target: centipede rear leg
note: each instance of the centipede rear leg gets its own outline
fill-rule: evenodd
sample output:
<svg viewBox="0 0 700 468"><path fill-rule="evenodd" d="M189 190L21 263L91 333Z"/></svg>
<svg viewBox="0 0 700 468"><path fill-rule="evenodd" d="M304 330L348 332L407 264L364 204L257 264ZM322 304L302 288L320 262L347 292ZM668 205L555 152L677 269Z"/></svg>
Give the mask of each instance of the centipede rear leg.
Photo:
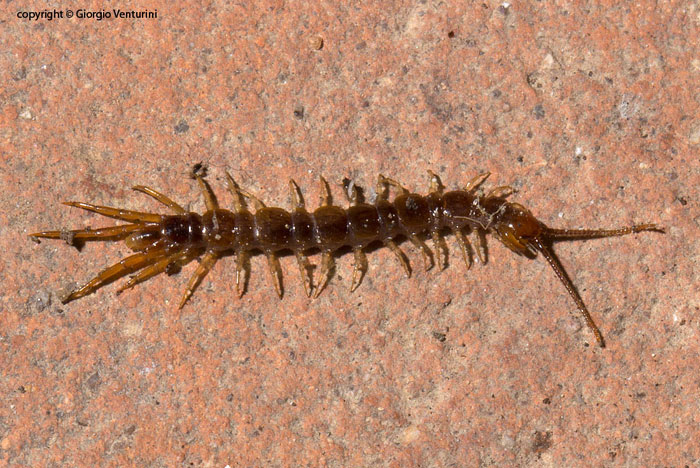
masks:
<svg viewBox="0 0 700 468"><path fill-rule="evenodd" d="M155 263L146 267L133 276L123 285L117 290L117 294L123 293L122 292L161 273L168 273L173 271L177 272L185 265L202 253L199 249L185 249L185 250L174 253L159 260Z"/></svg>
<svg viewBox="0 0 700 468"><path fill-rule="evenodd" d="M128 274L148 266L162 258L165 254L164 249L156 249L146 252L139 252L123 259L99 273L92 279L82 286L73 291L67 296L60 300L64 304L92 293L98 289L117 280L122 277Z"/></svg>

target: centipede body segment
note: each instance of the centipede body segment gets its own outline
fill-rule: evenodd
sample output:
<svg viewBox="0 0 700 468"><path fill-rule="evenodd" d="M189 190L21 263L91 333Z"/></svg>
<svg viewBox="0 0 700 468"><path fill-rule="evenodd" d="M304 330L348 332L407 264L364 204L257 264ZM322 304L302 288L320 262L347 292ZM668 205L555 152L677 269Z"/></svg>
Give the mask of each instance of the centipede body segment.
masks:
<svg viewBox="0 0 700 468"><path fill-rule="evenodd" d="M254 251L260 251L267 257L272 283L278 295L282 297L282 273L278 257L281 251L292 251L296 258L306 295L316 297L324 290L330 278L334 260L334 252L342 247L351 247L354 257L354 269L350 288L355 291L367 271L366 246L380 241L394 253L408 276L412 271L406 257L395 241L404 236L421 251L427 270L435 264L433 253L424 242L424 238L432 238L440 270L446 267L444 232L454 233L468 270L473 262L473 248L467 236L474 233L477 256L485 263L484 246L485 234L492 234L516 254L534 258L541 253L573 299L600 346L606 346L603 337L574 286L553 252L552 245L555 241L612 237L645 231L663 232L662 228L654 224L642 224L614 229L553 229L539 221L522 205L506 200L514 191L510 186L499 186L484 194L481 188L489 173L477 175L460 190L445 191L438 176L429 170L430 186L427 196L411 193L396 181L379 175L374 204L363 203L354 184L346 191L349 208L332 205L328 183L321 177L321 204L314 212L307 211L300 189L292 179L289 183L293 211L267 206L252 194L240 188L230 175L226 173L228 188L233 198L233 211L220 208L213 192L200 173L194 170L193 174L203 194L206 207L204 214L189 212L165 195L149 187L139 185L132 188L150 196L169 208L174 214L166 215L72 202L64 204L127 222L113 227L67 231L46 231L29 234L33 238L67 239L71 242L96 241L124 241L135 253L109 267L62 299L63 304L80 298L126 275L133 274L118 290L118 294L158 274L176 271L193 260L201 259L178 305L182 308L209 271L222 256L234 254L236 258L236 282L238 295L244 294L246 279L246 259ZM321 264L317 280L312 279L307 254L320 250ZM396 194L392 201L388 198L391 188Z"/></svg>

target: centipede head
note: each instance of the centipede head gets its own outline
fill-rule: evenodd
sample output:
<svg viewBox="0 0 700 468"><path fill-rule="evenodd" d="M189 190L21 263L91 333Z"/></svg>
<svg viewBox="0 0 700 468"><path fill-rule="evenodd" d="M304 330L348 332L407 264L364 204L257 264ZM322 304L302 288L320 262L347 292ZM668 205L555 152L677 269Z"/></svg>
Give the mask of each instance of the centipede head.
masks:
<svg viewBox="0 0 700 468"><path fill-rule="evenodd" d="M495 232L499 239L504 245L517 254L532 258L536 256L539 249L536 239L542 234L544 227L542 223L538 221L530 211L520 204L507 202L503 206L502 211L498 214L498 218L495 223Z"/></svg>

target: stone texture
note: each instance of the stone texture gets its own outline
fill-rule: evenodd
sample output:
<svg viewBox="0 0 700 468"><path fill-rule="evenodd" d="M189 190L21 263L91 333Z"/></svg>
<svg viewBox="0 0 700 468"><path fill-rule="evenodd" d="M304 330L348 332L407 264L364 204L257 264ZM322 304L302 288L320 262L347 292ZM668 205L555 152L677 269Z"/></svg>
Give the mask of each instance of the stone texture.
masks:
<svg viewBox="0 0 700 468"><path fill-rule="evenodd" d="M372 2L350 7L327 1L305 6L268 0L249 5L220 2L185 7L153 0L158 20L18 20L19 3L4 3L0 36L0 159L0 245L3 282L0 319L0 464L15 466L505 466L690 466L700 463L697 369L700 365L698 338L699 118L698 7L690 2L556 3ZM436 170L451 188L488 169L492 184L511 184L520 191L515 197L551 226L596 227L651 221L667 226L667 233L558 245L556 249L607 339L609 348L598 350L567 295L543 261L517 258L491 238L491 264L466 272L451 237L451 268L423 273L419 255L404 242L416 274L407 280L387 248L371 252L368 276L359 290L350 295L351 255L340 256L334 279L318 301L305 298L292 256L282 258L287 295L279 302L269 284L264 257L254 257L248 293L239 301L234 293L234 259L221 260L181 313L175 308L194 264L175 277L161 276L117 297L114 285L63 307L58 296L128 253L124 245L88 244L81 253L60 242L31 243L26 234L39 229L106 225L108 221L63 207L60 201L75 200L150 210L155 205L128 187L147 183L200 210L203 204L187 173L196 162L205 163L224 204L231 200L222 189L224 168L270 204L288 206L287 178L294 177L315 207L320 173L332 180L339 203L343 201L336 183L347 176L365 188L369 198L378 172L391 176L424 193L429 169Z"/></svg>

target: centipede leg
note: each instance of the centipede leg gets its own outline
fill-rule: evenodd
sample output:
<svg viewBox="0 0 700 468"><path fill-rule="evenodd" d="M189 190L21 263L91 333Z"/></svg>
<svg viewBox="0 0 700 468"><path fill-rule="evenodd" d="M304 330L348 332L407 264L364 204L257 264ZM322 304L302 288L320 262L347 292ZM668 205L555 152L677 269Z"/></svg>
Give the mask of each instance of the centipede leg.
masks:
<svg viewBox="0 0 700 468"><path fill-rule="evenodd" d="M447 248L444 240L439 230L434 228L430 232L439 269L444 270L447 264ZM444 187L439 176L431 170L427 170L430 179L429 192L442 195Z"/></svg>
<svg viewBox="0 0 700 468"><path fill-rule="evenodd" d="M202 259L195 272L189 281L180 303L177 309L182 309L182 308L204 278L215 264L219 257L219 253L212 251L207 251Z"/></svg>
<svg viewBox="0 0 700 468"><path fill-rule="evenodd" d="M332 270L334 266L334 261L333 257L332 252L328 251L324 251L322 254L321 269L320 267L319 280L315 283L317 284L316 291L313 298L317 298L323 290L327 284L331 276Z"/></svg>
<svg viewBox="0 0 700 468"><path fill-rule="evenodd" d="M83 297L112 282L130 273L145 267L158 260L164 255L161 249L148 252L140 252L125 258L104 270L83 286L75 290L60 301L65 304L73 300Z"/></svg>
<svg viewBox="0 0 700 468"><path fill-rule="evenodd" d="M443 238L439 231L431 231L431 236L433 244L437 259L438 266L440 270L444 270L447 265L447 247Z"/></svg>
<svg viewBox="0 0 700 468"><path fill-rule="evenodd" d="M307 257L300 251L294 251L299 268L300 273L305 292L308 298L311 296L312 284L312 279L311 275L309 271L310 267Z"/></svg>
<svg viewBox="0 0 700 468"><path fill-rule="evenodd" d="M194 173L194 177L197 181L200 187L200 189L204 197L205 203L207 210L212 211L218 208L218 204L215 195L213 191L206 181L202 177L199 173Z"/></svg>
<svg viewBox="0 0 700 468"><path fill-rule="evenodd" d="M439 176L430 169L427 171L430 178L429 193L437 193L442 194L444 187Z"/></svg>
<svg viewBox="0 0 700 468"><path fill-rule="evenodd" d="M471 179L465 186L464 190L471 193L475 192L482 183L490 176L491 172L486 172L477 175Z"/></svg>
<svg viewBox="0 0 700 468"><path fill-rule="evenodd" d="M498 186L488 191L487 197L506 198L516 192L516 189L510 186Z"/></svg>
<svg viewBox="0 0 700 468"><path fill-rule="evenodd" d="M382 199L387 197L387 186L392 186L398 191L400 195L405 195L410 192L397 181L386 177L379 173L377 184L377 195L382 194Z"/></svg>
<svg viewBox="0 0 700 468"><path fill-rule="evenodd" d="M125 221L137 223L158 223L163 220L163 216L156 214L136 211L103 206L96 205L80 202L74 202L71 201L62 203L65 205L78 208L88 211L93 212L109 217Z"/></svg>
<svg viewBox="0 0 700 468"><path fill-rule="evenodd" d="M176 214L184 214L187 212L181 206L165 195L159 192L152 188L146 186L138 185L131 188L135 190L150 196L165 205L172 209Z"/></svg>
<svg viewBox="0 0 700 468"><path fill-rule="evenodd" d="M46 231L29 234L29 236L35 238L64 239L71 245L75 240L88 241L98 240L103 241L107 241L120 240L126 237L129 233L143 229L143 225L135 224L128 224L124 225L105 228L64 231Z"/></svg>
<svg viewBox="0 0 700 468"><path fill-rule="evenodd" d="M470 243L468 239L464 233L461 229L453 229L454 234L457 240L462 253L463 258L468 271L472 267L473 261L472 248Z"/></svg>
<svg viewBox="0 0 700 468"><path fill-rule="evenodd" d="M328 183L324 177L320 175L319 180L321 188L320 199L320 206L330 206L332 202L332 198L329 187Z"/></svg>
<svg viewBox="0 0 700 468"><path fill-rule="evenodd" d="M486 264L488 261L488 253L485 232L483 229L476 229L474 239L475 237L476 250L477 256L482 264Z"/></svg>
<svg viewBox="0 0 700 468"><path fill-rule="evenodd" d="M389 239L384 241L384 243L394 254L401 264L408 278L410 278L411 274L411 268L407 258L403 251L401 250L393 240Z"/></svg>
<svg viewBox="0 0 700 468"><path fill-rule="evenodd" d="M364 252L361 247L359 247L354 249L354 261L352 281L351 287L350 289L353 293L361 283L364 276L367 270L368 265L366 256Z"/></svg>
<svg viewBox="0 0 700 468"><path fill-rule="evenodd" d="M299 187L296 182L292 179L290 179L289 184L290 191L290 195L292 203L294 209L301 210L305 209L305 205L304 200Z"/></svg>
<svg viewBox="0 0 700 468"><path fill-rule="evenodd" d="M281 299L283 295L282 272L279 260L276 254L272 252L268 252L266 255L268 260L268 265L270 273L271 280L278 296Z"/></svg>
<svg viewBox="0 0 700 468"><path fill-rule="evenodd" d="M426 272L427 271L433 268L435 262L432 253L428 247L422 240L415 236L409 236L409 240L420 250L422 254Z"/></svg>
<svg viewBox="0 0 700 468"><path fill-rule="evenodd" d="M352 206L356 206L359 202L360 196L358 188L354 183L350 182L346 187L345 183L341 184L343 188L343 192L348 202Z"/></svg>
<svg viewBox="0 0 700 468"><path fill-rule="evenodd" d="M226 179L227 187L233 198L234 207L234 211L238 213L244 210L244 206L243 197L239 186L228 172L226 172L227 181Z"/></svg>
<svg viewBox="0 0 700 468"><path fill-rule="evenodd" d="M189 262L195 255L197 249L186 249L186 250L172 254L141 270L117 290L117 295L124 291L161 273L167 271L171 265L176 265L181 266Z"/></svg>
<svg viewBox="0 0 700 468"><path fill-rule="evenodd" d="M237 292L240 298L244 294L246 285L247 284L248 274L247 266L248 260L248 253L242 250L236 251L236 284Z"/></svg>

